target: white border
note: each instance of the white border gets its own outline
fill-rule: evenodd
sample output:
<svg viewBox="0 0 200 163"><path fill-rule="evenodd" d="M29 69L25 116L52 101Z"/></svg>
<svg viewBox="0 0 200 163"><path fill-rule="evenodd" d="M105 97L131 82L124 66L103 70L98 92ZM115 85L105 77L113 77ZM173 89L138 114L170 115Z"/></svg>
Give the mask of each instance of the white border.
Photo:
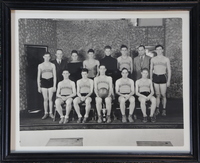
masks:
<svg viewBox="0 0 200 163"><path fill-rule="evenodd" d="M190 130L189 126L190 118L189 120L190 111L189 106L190 108L189 93L190 95L189 82L189 62L190 58L189 47L189 11L139 11L102 11L38 11L12 10L11 13L11 20L12 48L12 67L11 88L12 92L11 101L12 101L11 108L11 150L13 153L15 152L76 152L112 152L158 152L163 153L168 152L173 153L190 153ZM182 18L182 52L183 52L182 56L183 60L182 64L183 79L183 91L184 121L184 145L180 147L140 147L136 146L132 147L122 147L124 146L116 147L105 146L97 147L71 147L66 149L66 147L21 147L19 144L20 137L19 126L19 62L19 48L18 25L18 18L35 18L39 19L43 18L48 19L106 19L132 18Z"/></svg>

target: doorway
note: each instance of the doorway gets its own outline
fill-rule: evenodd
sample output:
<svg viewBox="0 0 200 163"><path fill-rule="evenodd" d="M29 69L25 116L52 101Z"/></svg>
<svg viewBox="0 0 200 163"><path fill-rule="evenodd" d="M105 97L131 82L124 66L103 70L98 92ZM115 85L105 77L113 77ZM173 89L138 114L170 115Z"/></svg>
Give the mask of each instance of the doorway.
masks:
<svg viewBox="0 0 200 163"><path fill-rule="evenodd" d="M26 85L27 103L27 109L31 111L38 110L43 110L43 99L42 94L38 92L37 81L37 77L38 65L44 61L43 58L44 53L47 52L48 48L48 46L42 45L25 45L25 52L27 57L26 76Z"/></svg>

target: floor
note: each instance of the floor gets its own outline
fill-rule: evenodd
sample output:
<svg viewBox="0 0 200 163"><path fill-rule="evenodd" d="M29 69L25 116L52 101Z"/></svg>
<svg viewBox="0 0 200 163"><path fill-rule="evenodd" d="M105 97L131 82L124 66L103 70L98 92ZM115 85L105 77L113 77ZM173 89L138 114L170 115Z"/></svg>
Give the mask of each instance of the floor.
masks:
<svg viewBox="0 0 200 163"><path fill-rule="evenodd" d="M164 128L175 129L175 128L182 129L183 127L183 103L182 99L168 99L167 108L167 115L166 117L160 116L162 115L157 116L157 119L155 123L148 122L143 124L142 119L142 114L140 109L135 109L135 114L137 118L134 123L122 123L120 118L120 114L121 116L119 109L117 112L119 113L117 117L119 118L115 119L112 116L112 123L108 124L105 123L99 124L94 120L90 119L88 123L84 124L77 124L76 121L76 117L73 119L68 123L64 125L61 125L57 122L59 122L59 116L57 115L56 121L54 121L50 118L43 120L40 118L43 116L43 112L41 111L38 113L25 113L21 114L20 119L20 130L22 131L37 130L44 130L75 129L127 129L136 129L140 128L149 129L147 128L160 129Z"/></svg>

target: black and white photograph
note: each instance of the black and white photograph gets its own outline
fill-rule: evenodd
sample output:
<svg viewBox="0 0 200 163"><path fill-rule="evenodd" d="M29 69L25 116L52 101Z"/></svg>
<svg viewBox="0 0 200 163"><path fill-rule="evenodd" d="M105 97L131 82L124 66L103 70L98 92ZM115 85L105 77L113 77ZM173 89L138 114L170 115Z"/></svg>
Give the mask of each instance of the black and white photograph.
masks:
<svg viewBox="0 0 200 163"><path fill-rule="evenodd" d="M15 31L12 54L16 54L13 61L16 65L12 68L15 73L15 109L12 113L12 124L14 124L12 146L14 151L51 151L55 152L98 151L145 151L152 152L156 151L163 152L175 151L186 153L190 151L189 106L189 40L189 21L188 12L184 11L180 12L157 11L131 12L115 11L111 12L79 11L42 11L18 11L12 16L14 27L11 31Z"/></svg>

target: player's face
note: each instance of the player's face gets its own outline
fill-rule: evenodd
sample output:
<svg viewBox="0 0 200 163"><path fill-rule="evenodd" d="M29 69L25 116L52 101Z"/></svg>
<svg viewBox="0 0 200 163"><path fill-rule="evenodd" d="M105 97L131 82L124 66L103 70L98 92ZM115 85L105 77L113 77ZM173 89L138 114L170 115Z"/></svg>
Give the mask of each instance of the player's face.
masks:
<svg viewBox="0 0 200 163"><path fill-rule="evenodd" d="M94 57L94 53L93 52L89 52L88 54L88 58L91 59L95 58Z"/></svg>
<svg viewBox="0 0 200 163"><path fill-rule="evenodd" d="M88 75L88 73L86 72L81 72L82 78L86 79Z"/></svg>
<svg viewBox="0 0 200 163"><path fill-rule="evenodd" d="M110 56L111 54L111 49L105 49L105 54L106 56Z"/></svg>
<svg viewBox="0 0 200 163"><path fill-rule="evenodd" d="M99 71L101 75L104 75L106 71L106 70L105 66L100 66Z"/></svg>
<svg viewBox="0 0 200 163"><path fill-rule="evenodd" d="M125 47L121 49L121 53L124 57L125 56L128 54L128 49Z"/></svg>
<svg viewBox="0 0 200 163"><path fill-rule="evenodd" d="M48 62L50 59L50 55L49 54L45 54L43 57L45 62L46 60Z"/></svg>
<svg viewBox="0 0 200 163"><path fill-rule="evenodd" d="M57 59L62 59L63 55L62 51L61 50L57 50L56 55Z"/></svg>
<svg viewBox="0 0 200 163"><path fill-rule="evenodd" d="M127 78L128 74L128 71L126 70L124 70L121 72L122 78Z"/></svg>
<svg viewBox="0 0 200 163"><path fill-rule="evenodd" d="M164 49L163 51L162 47L158 47L156 48L156 52L159 56L159 54L163 54Z"/></svg>
<svg viewBox="0 0 200 163"><path fill-rule="evenodd" d="M63 71L63 73L62 74L64 79L68 79L70 74L68 71Z"/></svg>
<svg viewBox="0 0 200 163"><path fill-rule="evenodd" d="M138 50L139 55L142 56L145 54L145 49L143 47L139 47Z"/></svg>
<svg viewBox="0 0 200 163"><path fill-rule="evenodd" d="M142 78L147 78L148 76L148 71L144 70L140 73L142 74Z"/></svg>
<svg viewBox="0 0 200 163"><path fill-rule="evenodd" d="M78 56L77 53L73 53L72 52L71 57L73 61L77 61L78 60Z"/></svg>

